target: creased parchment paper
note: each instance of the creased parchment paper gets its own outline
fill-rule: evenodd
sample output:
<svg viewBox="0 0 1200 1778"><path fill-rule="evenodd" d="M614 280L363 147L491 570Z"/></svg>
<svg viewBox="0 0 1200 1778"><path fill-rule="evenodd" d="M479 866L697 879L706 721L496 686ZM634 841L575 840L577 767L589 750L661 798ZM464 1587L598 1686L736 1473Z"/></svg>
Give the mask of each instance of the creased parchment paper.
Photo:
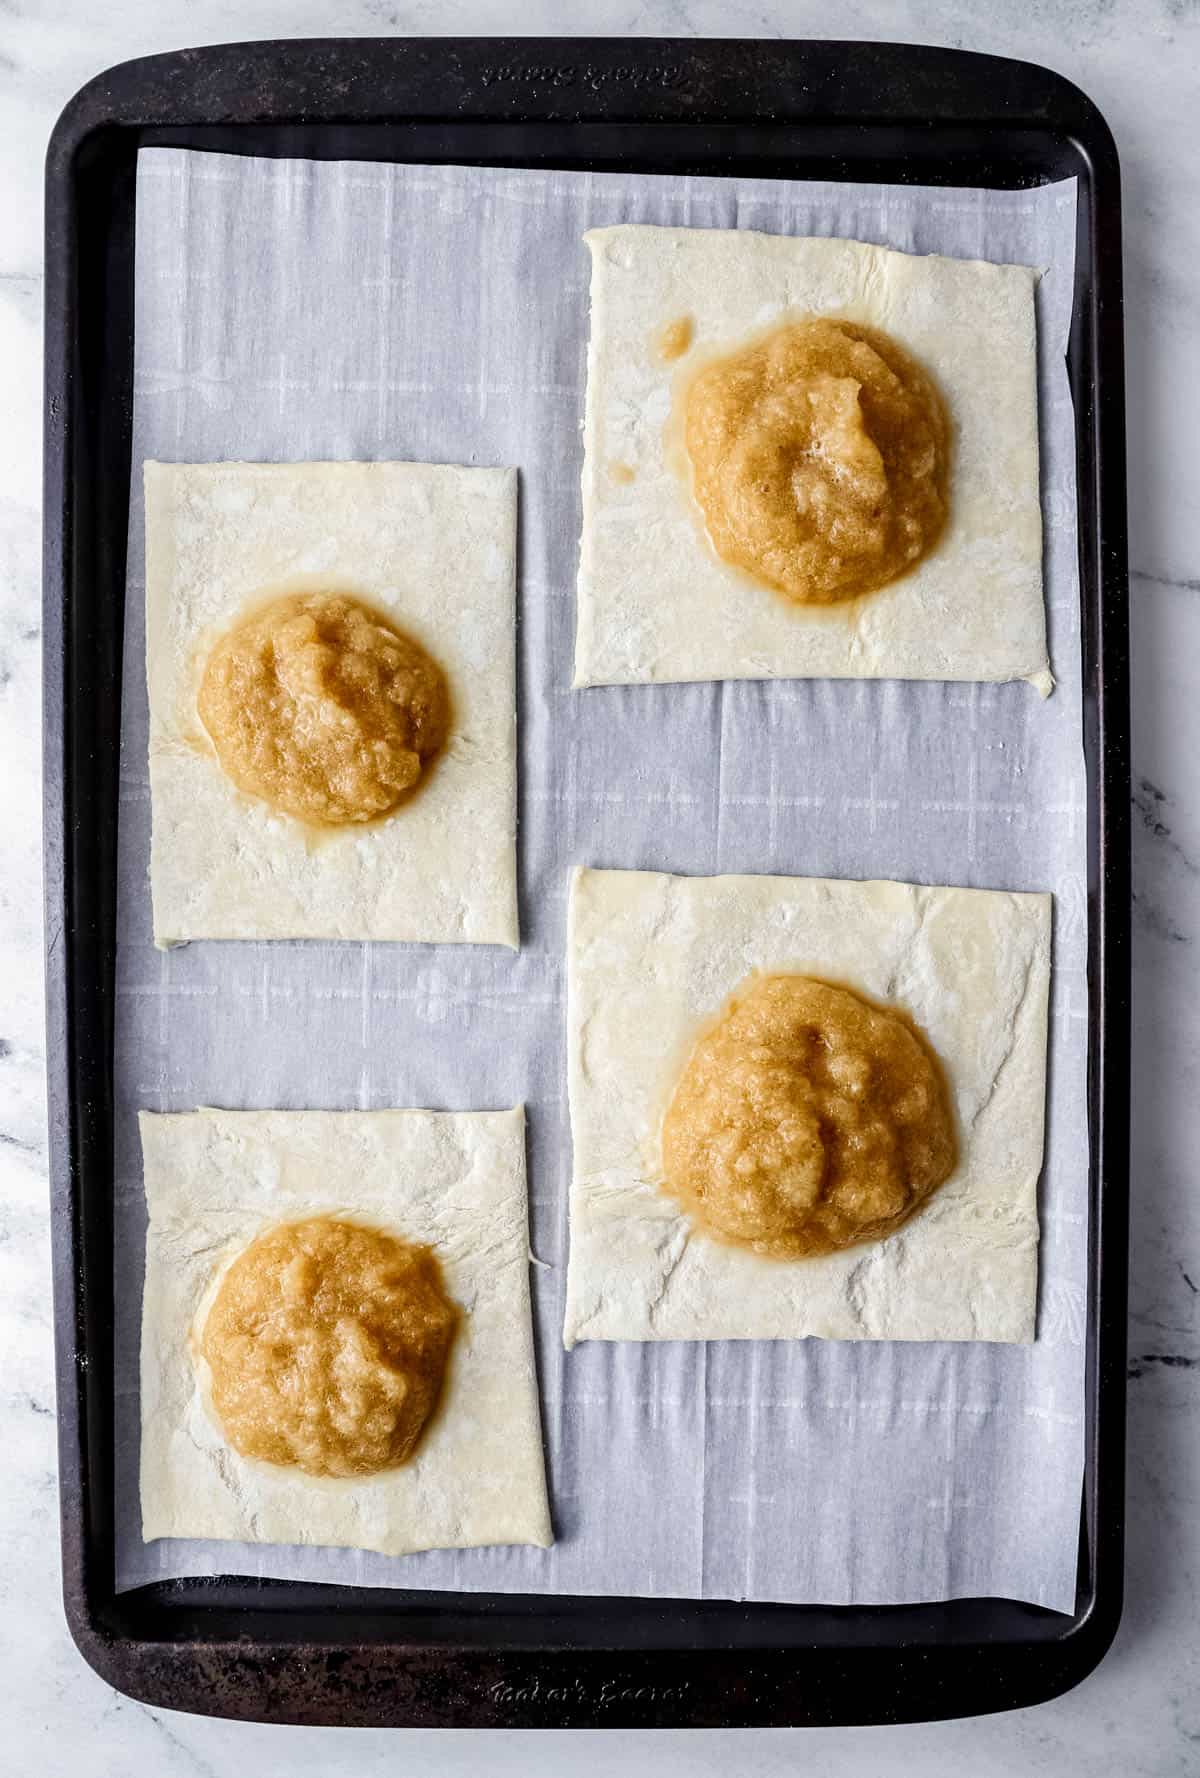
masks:
<svg viewBox="0 0 1200 1778"><path fill-rule="evenodd" d="M118 1584L226 1572L423 1587L843 1602L917 1601L992 1592L1070 1610L1074 1597L1082 1461L1086 1208L1085 826L1071 408L1064 363L1073 281L1075 185L1013 193L259 160L153 148L138 157L134 432L124 687L117 1032L116 1312ZM565 1088L564 951L568 873L573 864L697 873L740 872L884 878L1055 894L1047 1160L1042 1186L1038 1340L1030 1347L852 1342L561 1344L570 1150ZM589 266L584 229L624 221L842 235L901 248L1037 265L1047 603L1056 694L1045 702L1027 685L822 681L571 689ZM203 943L156 954L150 932L140 463L177 460L377 458L519 466L519 809L521 951L323 943ZM539 1369L556 1545L387 1557L342 1551L165 1540L142 1544L137 1504L139 1311L145 1219L136 1112L224 1107L496 1109L526 1102Z"/></svg>

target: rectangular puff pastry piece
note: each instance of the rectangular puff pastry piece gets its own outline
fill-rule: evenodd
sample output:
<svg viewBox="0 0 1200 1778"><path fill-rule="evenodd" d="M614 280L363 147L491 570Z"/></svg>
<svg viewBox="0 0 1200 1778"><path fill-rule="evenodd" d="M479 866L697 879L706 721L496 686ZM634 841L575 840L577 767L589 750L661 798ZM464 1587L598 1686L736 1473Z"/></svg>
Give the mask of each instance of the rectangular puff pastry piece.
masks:
<svg viewBox="0 0 1200 1778"><path fill-rule="evenodd" d="M1035 1330L1038 1226L1037 1189L1042 1164L1051 929L1051 896L865 882L759 876L680 877L656 873L579 870L572 884L568 944L568 1074L574 1155L564 1341L775 1338L1032 1341ZM776 1262L693 1233L681 1211L658 1187L660 1122L695 1037L736 986L753 971L806 973L849 985L909 1012L941 1058L958 1113L958 1169L913 1218L889 1238L821 1258Z"/></svg>
<svg viewBox="0 0 1200 1778"><path fill-rule="evenodd" d="M1028 678L1045 694L1051 689L1042 585L1034 291L1038 273L1027 267L907 254L848 240L781 237L752 232L623 225L588 232L592 270L575 684L820 677L1002 681ZM936 549L907 576L842 609L808 612L724 565L711 550L681 473L682 451L667 442L675 394L703 356L731 350L786 316L835 316L885 329L933 374L949 407L953 431L949 522ZM664 324L687 317L694 325L694 347L676 363L664 363L653 344Z"/></svg>
<svg viewBox="0 0 1200 1778"><path fill-rule="evenodd" d="M193 939L344 939L517 945L515 829L515 601L516 471L404 463L182 464L145 463L147 657L152 818L151 883L155 942L161 947ZM393 816L367 828L334 830L314 842L301 825L240 793L221 769L196 712L196 693L208 645L263 592L317 589L350 591L382 611L426 648L448 674L454 718L447 746L413 799Z"/></svg>
<svg viewBox="0 0 1200 1778"><path fill-rule="evenodd" d="M496 1113L216 1111L141 1116L148 1225L141 1350L141 1503L144 1540L171 1537L355 1547L394 1556L425 1549L502 1544L549 1545L552 1539L546 1492L531 1325L523 1110ZM444 1394L411 1459L402 1467L363 1479L320 1478L241 1458L226 1445L203 1397L189 1352L189 1330L221 1267L270 1224L321 1214L351 1216L436 1249L450 1295L464 1312L451 1354Z"/></svg>

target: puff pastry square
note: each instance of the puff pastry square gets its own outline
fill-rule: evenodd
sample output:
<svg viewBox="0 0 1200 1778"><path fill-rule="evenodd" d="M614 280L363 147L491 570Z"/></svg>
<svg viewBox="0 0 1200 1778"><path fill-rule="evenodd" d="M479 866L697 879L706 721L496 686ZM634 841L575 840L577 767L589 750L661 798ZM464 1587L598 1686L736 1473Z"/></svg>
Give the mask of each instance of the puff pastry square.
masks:
<svg viewBox="0 0 1200 1778"><path fill-rule="evenodd" d="M1031 268L902 253L848 240L781 237L752 232L622 225L588 232L592 271L575 669L575 685L788 677L842 677L997 681L1028 678L1044 693L1051 690L1042 581L1034 292L1038 273ZM674 390L705 352L731 350L757 331L789 315L834 315L885 329L932 371L948 404L953 428L950 517L939 545L913 572L860 602L814 614L749 581L721 562L710 547L667 440ZM663 364L652 343L664 324L687 316L695 323L695 348L675 364Z"/></svg>
<svg viewBox="0 0 1200 1778"><path fill-rule="evenodd" d="M404 463L180 464L145 463L147 659L152 820L151 883L155 942L161 947L193 939L305 938L518 944L515 839L515 589L516 471ZM301 826L240 793L220 768L194 707L206 647L252 599L266 591L311 587L351 591L385 612L432 653L449 677L454 715L449 744L417 796L394 817L365 829L335 831L314 842Z"/></svg>
<svg viewBox="0 0 1200 1778"><path fill-rule="evenodd" d="M1038 1226L1037 1187L1042 1166L1051 931L1051 896L868 882L753 876L688 878L656 873L580 870L572 881L568 945L568 1073L574 1157L564 1341L779 1338L1032 1341L1035 1330ZM657 1184L661 1118L698 1030L746 975L753 971L802 971L846 983L905 1008L920 1024L943 1061L959 1119L959 1167L922 1210L890 1238L825 1257L790 1262L770 1261L696 1233Z"/></svg>
<svg viewBox="0 0 1200 1778"><path fill-rule="evenodd" d="M354 1547L396 1556L424 1549L501 1544L549 1545L552 1539L546 1492L531 1325L523 1110L496 1113L216 1111L141 1115L148 1226L141 1350L141 1498L143 1539L173 1537ZM189 1355L189 1332L222 1267L271 1222L324 1213L357 1217L435 1248L451 1295L465 1312L452 1352L444 1396L409 1463L364 1479L318 1478L242 1458L224 1443Z"/></svg>

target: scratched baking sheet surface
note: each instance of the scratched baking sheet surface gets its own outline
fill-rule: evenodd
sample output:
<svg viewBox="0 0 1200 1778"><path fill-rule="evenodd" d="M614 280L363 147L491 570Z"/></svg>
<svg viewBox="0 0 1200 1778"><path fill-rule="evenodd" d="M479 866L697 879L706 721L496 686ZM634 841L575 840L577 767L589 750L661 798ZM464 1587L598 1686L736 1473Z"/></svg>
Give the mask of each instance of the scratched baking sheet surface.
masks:
<svg viewBox="0 0 1200 1778"><path fill-rule="evenodd" d="M1073 1608L1082 1462L1086 1212L1085 837L1071 408L1064 363L1073 278L1074 183L1022 193L266 160L151 149L138 162L133 467L125 650L116 1047L117 1157L116 1257L118 1584L221 1572L438 1588L879 1603L996 1594ZM564 922L568 870L573 865L892 878L1056 893L1055 960L1038 1342L1032 1347L848 1343L561 1345L570 1145L564 1081ZM1038 296L1050 650L1059 688L1047 703L1026 685L789 682L570 690L588 287L584 228L623 221L843 235L903 249L1024 262L1047 268ZM392 458L521 468L520 682L522 948L207 942L157 954L150 932L140 462L162 460ZM145 1217L135 1111L196 1107L499 1107L527 1103L539 1367L556 1545L388 1558L354 1552L139 1538L137 1361Z"/></svg>

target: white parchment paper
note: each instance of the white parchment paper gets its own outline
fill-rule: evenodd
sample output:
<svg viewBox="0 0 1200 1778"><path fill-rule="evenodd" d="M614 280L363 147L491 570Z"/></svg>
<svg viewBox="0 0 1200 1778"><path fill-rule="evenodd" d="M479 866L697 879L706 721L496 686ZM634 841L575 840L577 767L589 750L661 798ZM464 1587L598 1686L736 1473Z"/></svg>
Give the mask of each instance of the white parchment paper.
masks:
<svg viewBox="0 0 1200 1778"><path fill-rule="evenodd" d="M1071 405L1063 361L1073 289L1074 182L1023 193L249 159L155 149L140 154L137 187L135 401L124 685L117 1028L116 1312L118 1584L224 1572L400 1586L835 1602L902 1602L997 1593L1068 1610L1074 1602L1082 1465L1087 1153L1085 820ZM1056 898L1047 1164L1043 1182L1039 1331L1036 1345L775 1342L561 1347L570 1146L564 1079L564 924L568 870L572 863L691 872L778 872L1053 891ZM1056 692L1046 703L1028 686L841 681L570 689L588 284L584 228L622 220L841 235L898 247L1043 266L1038 302L1047 597ZM521 950L309 943L202 944L157 954L150 935L141 462L162 460L380 458L518 465L522 482L519 614ZM138 1349L145 1216L135 1112L197 1106L495 1108L528 1104L538 1352L556 1546L384 1557L341 1550L140 1540Z"/></svg>

